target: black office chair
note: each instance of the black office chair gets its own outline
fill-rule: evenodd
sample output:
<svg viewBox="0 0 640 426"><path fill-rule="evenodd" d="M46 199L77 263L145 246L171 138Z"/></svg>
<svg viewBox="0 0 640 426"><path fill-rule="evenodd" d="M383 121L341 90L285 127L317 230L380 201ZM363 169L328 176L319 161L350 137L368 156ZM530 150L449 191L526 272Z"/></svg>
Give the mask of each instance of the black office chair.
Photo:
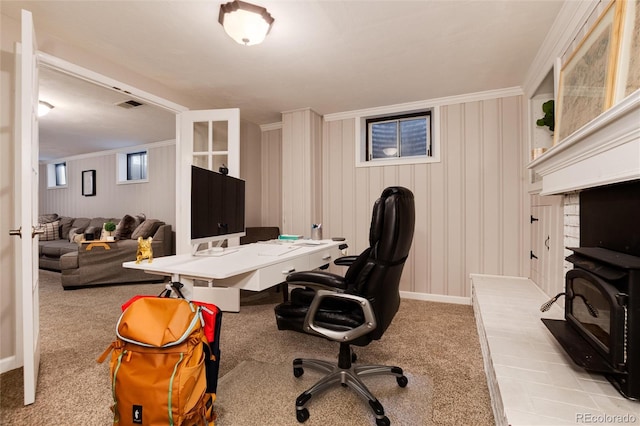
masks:
<svg viewBox="0 0 640 426"><path fill-rule="evenodd" d="M310 417L306 406L313 396L336 383L351 387L362 397L367 400L376 417L376 426L390 425L390 421L385 415L383 407L362 382L359 377L386 374L395 376L399 387L405 387L408 381L400 367L373 365L351 365L357 358L350 345L367 346L371 341L380 339L391 322L400 305L399 286L402 271L412 243L415 221L414 197L411 191L402 187L388 187L374 204L369 236L370 247L359 255L336 259L335 264L350 265L344 276L322 271L294 272L287 277L287 283L303 287L292 290L290 300L275 307L278 329L296 331L320 336L340 343L338 363L309 359L294 359L293 364L294 377L301 377L306 366L328 374L296 399L296 419L302 423Z"/></svg>

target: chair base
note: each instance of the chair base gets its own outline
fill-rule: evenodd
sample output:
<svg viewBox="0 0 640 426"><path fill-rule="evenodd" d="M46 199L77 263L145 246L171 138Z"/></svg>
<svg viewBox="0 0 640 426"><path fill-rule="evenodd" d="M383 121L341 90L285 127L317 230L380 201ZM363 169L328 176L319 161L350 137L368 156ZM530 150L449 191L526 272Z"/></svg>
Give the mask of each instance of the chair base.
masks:
<svg viewBox="0 0 640 426"><path fill-rule="evenodd" d="M367 401L376 418L376 426L387 426L391 423L385 415L383 407L377 399L369 390L360 378L368 376L381 375L394 375L399 387L406 387L408 381L401 368L396 366L372 365L351 365L350 360L343 366L328 361L312 359L295 359L293 363L294 377L301 377L304 372L304 366L327 374L307 390L298 396L296 400L296 412L297 420L301 423L309 419L309 413L306 406L313 396L325 390L335 384L339 383L343 386L350 388ZM349 346L345 344L351 358L351 354ZM341 345L341 355L343 354L343 345ZM341 356L341 363L346 357Z"/></svg>

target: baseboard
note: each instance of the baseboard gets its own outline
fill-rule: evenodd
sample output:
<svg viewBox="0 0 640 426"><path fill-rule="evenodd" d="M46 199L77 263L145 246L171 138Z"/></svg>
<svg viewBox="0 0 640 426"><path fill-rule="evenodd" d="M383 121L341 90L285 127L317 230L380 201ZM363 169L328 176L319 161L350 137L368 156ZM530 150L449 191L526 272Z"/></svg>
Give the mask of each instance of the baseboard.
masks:
<svg viewBox="0 0 640 426"><path fill-rule="evenodd" d="M432 294L420 293L404 291L400 291L401 298L428 301L444 303L461 304L466 305L471 305L471 297L452 296L446 295Z"/></svg>
<svg viewBox="0 0 640 426"><path fill-rule="evenodd" d="M0 374L13 370L19 367L19 365L17 365L17 361L15 356L16 355L0 359Z"/></svg>

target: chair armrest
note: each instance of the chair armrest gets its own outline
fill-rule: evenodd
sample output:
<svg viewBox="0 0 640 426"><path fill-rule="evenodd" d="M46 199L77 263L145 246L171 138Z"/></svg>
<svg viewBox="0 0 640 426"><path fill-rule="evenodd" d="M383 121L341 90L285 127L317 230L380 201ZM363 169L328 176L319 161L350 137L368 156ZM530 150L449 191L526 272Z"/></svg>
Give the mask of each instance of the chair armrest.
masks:
<svg viewBox="0 0 640 426"><path fill-rule="evenodd" d="M289 284L300 285L313 288L346 290L346 283L343 276L327 272L317 271L303 271L299 272L293 272L287 276L286 281Z"/></svg>
<svg viewBox="0 0 640 426"><path fill-rule="evenodd" d="M334 261L334 264L340 266L350 266L354 263L358 256L353 255L355 256L345 256L338 258Z"/></svg>
<svg viewBox="0 0 640 426"><path fill-rule="evenodd" d="M354 340L368 333L378 325L370 302L365 298L355 295L326 290L318 290L310 306L304 321L303 329L308 332L317 334L334 341L346 342ZM348 300L356 302L361 305L364 315L364 323L355 328L345 331L337 331L320 326L315 323L315 317L323 299L330 298Z"/></svg>

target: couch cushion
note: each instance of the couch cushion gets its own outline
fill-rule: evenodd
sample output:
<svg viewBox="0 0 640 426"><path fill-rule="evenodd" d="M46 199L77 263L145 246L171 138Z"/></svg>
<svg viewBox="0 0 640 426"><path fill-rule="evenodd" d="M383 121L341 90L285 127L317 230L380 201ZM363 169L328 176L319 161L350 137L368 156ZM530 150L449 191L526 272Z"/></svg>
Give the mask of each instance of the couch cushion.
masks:
<svg viewBox="0 0 640 426"><path fill-rule="evenodd" d="M66 253L60 257L60 270L78 269L78 252L76 251L74 252Z"/></svg>
<svg viewBox="0 0 640 426"><path fill-rule="evenodd" d="M67 239L70 229L75 228L78 230L75 232L83 232L89 226L90 220L89 218L74 218L66 228L63 224L63 229L61 237Z"/></svg>
<svg viewBox="0 0 640 426"><path fill-rule="evenodd" d="M78 248L77 244L68 242L67 240L55 240L53 241L47 241L46 243L40 244L40 253L45 256L53 258L58 258L66 253L73 252L77 252Z"/></svg>
<svg viewBox="0 0 640 426"><path fill-rule="evenodd" d="M55 220L54 222L44 223L39 224L39 226L45 233L40 236L40 240L45 241L59 240L60 238L59 228L60 222Z"/></svg>
<svg viewBox="0 0 640 426"><path fill-rule="evenodd" d="M139 225L134 231L131 236L131 239L138 239L139 237L146 238L153 236L160 226L165 224L161 221L156 219L147 219Z"/></svg>
<svg viewBox="0 0 640 426"><path fill-rule="evenodd" d="M61 235L60 235L62 239L67 239L69 230L71 229L74 218L63 216L59 217L60 223L60 231Z"/></svg>

